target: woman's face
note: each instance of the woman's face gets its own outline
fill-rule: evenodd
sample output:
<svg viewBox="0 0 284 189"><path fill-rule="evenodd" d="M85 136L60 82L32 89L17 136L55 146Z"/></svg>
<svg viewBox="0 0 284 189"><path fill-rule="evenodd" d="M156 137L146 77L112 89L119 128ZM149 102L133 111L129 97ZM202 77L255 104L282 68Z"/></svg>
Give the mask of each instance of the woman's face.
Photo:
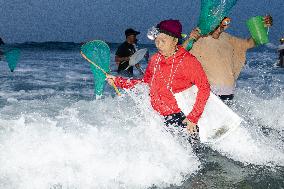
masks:
<svg viewBox="0 0 284 189"><path fill-rule="evenodd" d="M166 58L171 56L175 53L178 41L178 39L170 36L166 34L162 33L159 33L155 40L155 44L158 50L162 55L166 57Z"/></svg>

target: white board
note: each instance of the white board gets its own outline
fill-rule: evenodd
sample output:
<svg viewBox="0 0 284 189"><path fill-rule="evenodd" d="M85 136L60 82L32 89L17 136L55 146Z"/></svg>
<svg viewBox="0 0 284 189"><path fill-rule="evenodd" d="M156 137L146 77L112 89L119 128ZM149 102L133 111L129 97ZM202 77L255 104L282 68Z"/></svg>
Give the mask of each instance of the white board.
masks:
<svg viewBox="0 0 284 189"><path fill-rule="evenodd" d="M147 51L147 48L142 48L144 49L141 49L137 51L132 55L130 56L129 65L125 70L126 70L130 67L133 66L141 61L144 57Z"/></svg>
<svg viewBox="0 0 284 189"><path fill-rule="evenodd" d="M211 92L207 102L202 115L198 122L199 130L200 141L204 143L213 143L227 136L232 132L239 126L243 119L240 117L227 106L221 99ZM174 95L177 101L179 108L187 115L190 113L194 105L198 90L198 89L194 84L192 87Z"/></svg>

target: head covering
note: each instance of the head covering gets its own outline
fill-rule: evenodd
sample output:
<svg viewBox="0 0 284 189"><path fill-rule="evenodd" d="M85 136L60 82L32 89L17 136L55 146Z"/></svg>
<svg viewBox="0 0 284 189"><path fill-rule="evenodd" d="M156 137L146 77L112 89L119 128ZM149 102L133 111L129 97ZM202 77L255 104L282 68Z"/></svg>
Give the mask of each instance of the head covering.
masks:
<svg viewBox="0 0 284 189"><path fill-rule="evenodd" d="M133 30L135 29L129 28L125 30L125 35L126 37L132 35L136 35L140 34L140 32Z"/></svg>
<svg viewBox="0 0 284 189"><path fill-rule="evenodd" d="M165 20L160 22L157 26L158 29L160 33L164 33L173 37L180 38L182 38L182 26L179 20L175 20L169 19L171 20Z"/></svg>
<svg viewBox="0 0 284 189"><path fill-rule="evenodd" d="M284 37L279 40L281 41L279 42L284 43Z"/></svg>

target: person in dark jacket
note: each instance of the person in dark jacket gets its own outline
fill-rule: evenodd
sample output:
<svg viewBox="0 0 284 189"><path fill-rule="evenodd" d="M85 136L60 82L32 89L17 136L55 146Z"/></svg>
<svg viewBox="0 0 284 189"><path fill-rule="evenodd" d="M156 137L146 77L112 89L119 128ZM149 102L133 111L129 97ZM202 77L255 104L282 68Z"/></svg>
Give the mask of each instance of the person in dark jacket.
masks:
<svg viewBox="0 0 284 189"><path fill-rule="evenodd" d="M3 42L2 38L0 38L0 46L3 45L5 45L4 40ZM4 53L3 53L1 49L0 50L0 60L1 60Z"/></svg>
<svg viewBox="0 0 284 189"><path fill-rule="evenodd" d="M1 37L0 39L0 46L5 44L3 40L2 39Z"/></svg>
<svg viewBox="0 0 284 189"><path fill-rule="evenodd" d="M126 79L122 77L117 77L110 75L106 76L110 85L114 84L121 88L131 88L142 82L149 85L150 91L151 104L154 110L155 110L165 118L165 123L167 126L171 125L185 127L192 134L197 133L197 127L196 125L203 112L206 103L210 93L210 87L205 73L199 61L181 46L178 45L178 39L181 38L182 26L178 20L166 20L159 23L155 29L154 27L152 32L148 32L148 37L155 40L155 44L158 50L151 58L146 69L143 79ZM196 100L192 110L188 115L185 115L178 106L177 102L173 94L186 90L194 85L196 85L198 89Z"/></svg>
<svg viewBox="0 0 284 189"><path fill-rule="evenodd" d="M280 39L280 44L278 48L279 56L279 64L278 65L283 68L284 68L284 37Z"/></svg>
<svg viewBox="0 0 284 189"><path fill-rule="evenodd" d="M137 51L136 46L137 40L136 36L140 34L140 32L133 30L135 29L129 28L125 30L125 33L126 41L119 46L115 54L115 61L118 66L118 70L117 70L119 74L124 76L131 77L133 76L133 66L130 66L128 69L129 64L130 56L134 54ZM141 66L138 64L134 65L138 68Z"/></svg>

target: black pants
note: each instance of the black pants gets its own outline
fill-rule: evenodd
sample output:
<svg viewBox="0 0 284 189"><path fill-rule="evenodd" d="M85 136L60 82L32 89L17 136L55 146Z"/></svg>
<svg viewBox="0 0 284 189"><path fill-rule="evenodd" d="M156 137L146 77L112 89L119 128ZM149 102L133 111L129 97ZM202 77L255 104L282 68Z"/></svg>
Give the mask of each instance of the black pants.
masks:
<svg viewBox="0 0 284 189"><path fill-rule="evenodd" d="M179 112L179 113L170 114L170 115L164 117L165 119L165 125L169 127L169 126L178 127L186 128L188 126L185 124L181 122L186 118L186 117L183 112Z"/></svg>
<svg viewBox="0 0 284 189"><path fill-rule="evenodd" d="M221 100L224 101L232 100L234 97L234 95L232 94L228 95L218 95Z"/></svg>
<svg viewBox="0 0 284 189"><path fill-rule="evenodd" d="M231 106L233 104L232 99L233 101L234 95L232 94L228 95L218 95L221 100L228 106Z"/></svg>
<svg viewBox="0 0 284 189"><path fill-rule="evenodd" d="M177 127L186 128L187 126L187 124L181 122L186 118L186 117L184 113L183 112L179 112L179 113L170 114L170 115L164 117L165 121L166 122L164 122L167 127ZM195 143L199 142L199 128L200 127L196 126L197 130L197 132L192 134L188 134L191 136L189 138L188 136L188 141L192 144L197 144ZM188 132L187 130L186 132Z"/></svg>
<svg viewBox="0 0 284 189"><path fill-rule="evenodd" d="M283 68L284 68L284 49L280 49L282 50L279 50L279 66Z"/></svg>

